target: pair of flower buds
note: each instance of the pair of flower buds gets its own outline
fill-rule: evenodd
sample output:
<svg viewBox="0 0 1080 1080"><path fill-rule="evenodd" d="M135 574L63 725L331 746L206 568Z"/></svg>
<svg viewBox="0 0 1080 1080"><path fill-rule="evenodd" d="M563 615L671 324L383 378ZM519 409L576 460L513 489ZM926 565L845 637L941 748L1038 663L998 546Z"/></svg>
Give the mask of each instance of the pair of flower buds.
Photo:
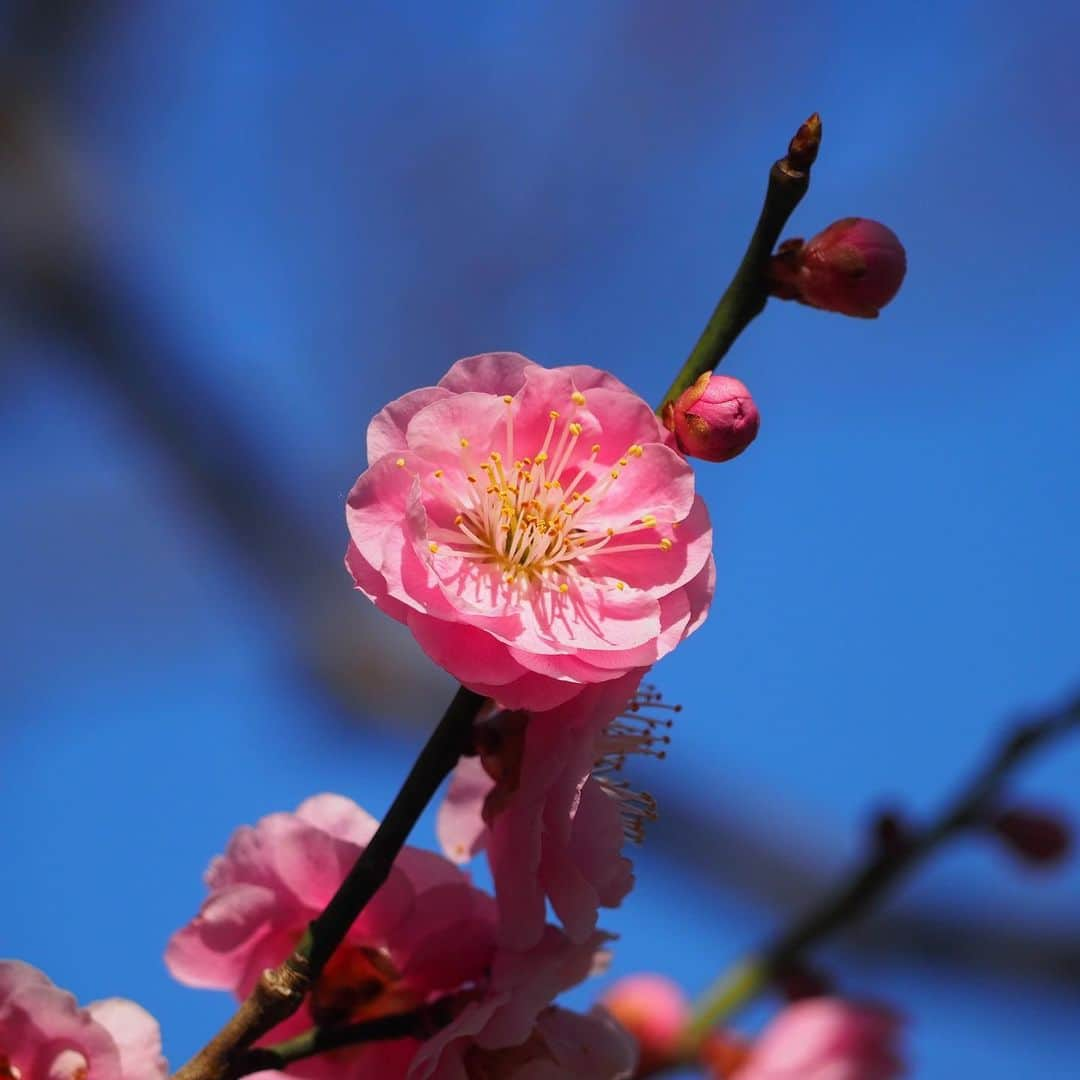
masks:
<svg viewBox="0 0 1080 1080"><path fill-rule="evenodd" d="M806 243L800 239L785 240L771 259L768 272L769 294L782 299L792 299L810 306L855 317L872 318L897 294L906 272L906 252L895 234L882 224L864 218L845 218L833 224ZM667 409L664 419L685 455L717 462L729 460L743 452L756 437L760 422L759 412L747 387L738 378L706 372Z"/></svg>

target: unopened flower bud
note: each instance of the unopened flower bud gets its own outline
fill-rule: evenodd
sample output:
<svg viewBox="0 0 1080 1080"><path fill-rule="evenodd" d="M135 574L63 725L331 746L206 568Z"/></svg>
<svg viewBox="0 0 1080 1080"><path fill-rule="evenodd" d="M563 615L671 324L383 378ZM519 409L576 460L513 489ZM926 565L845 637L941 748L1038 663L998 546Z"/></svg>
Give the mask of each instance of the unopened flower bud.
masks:
<svg viewBox="0 0 1080 1080"><path fill-rule="evenodd" d="M896 234L883 224L864 218L851 217L835 222L805 244L800 240L789 240L780 245L770 264L770 282L773 295L786 299L795 299L807 305L856 317L875 318L897 293L906 274L906 253Z"/></svg>
<svg viewBox="0 0 1080 1080"><path fill-rule="evenodd" d="M671 1066L678 1061L681 1035L690 1018L690 1005L681 988L669 978L655 974L638 974L621 979L610 988L600 1001L602 1005L635 1040L639 1048L638 1073L643 1074Z"/></svg>
<svg viewBox="0 0 1080 1080"><path fill-rule="evenodd" d="M680 449L687 455L715 462L725 461L735 457L748 447L758 433L760 418L757 408L746 386L738 379L706 372L678 398L667 417L669 425L674 432Z"/></svg>
<svg viewBox="0 0 1080 1080"><path fill-rule="evenodd" d="M1052 812L1025 807L1014 807L999 812L990 824L993 830L1011 851L1026 863L1036 866L1050 866L1061 862L1068 852L1071 845L1070 831L1066 823L1058 816Z"/></svg>

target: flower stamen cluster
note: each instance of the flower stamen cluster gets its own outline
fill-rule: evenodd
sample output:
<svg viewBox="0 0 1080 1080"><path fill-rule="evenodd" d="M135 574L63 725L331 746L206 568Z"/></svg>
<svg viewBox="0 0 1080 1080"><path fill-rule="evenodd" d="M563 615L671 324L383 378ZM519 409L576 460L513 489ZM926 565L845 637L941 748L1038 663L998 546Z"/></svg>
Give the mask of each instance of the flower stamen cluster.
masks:
<svg viewBox="0 0 1080 1080"><path fill-rule="evenodd" d="M595 520L604 498L646 448L639 443L629 444L611 469L603 471L596 465L603 446L595 442L582 460L578 447L584 425L574 417L588 404L585 394L575 390L570 396L567 415L551 409L543 438L532 454L515 459L515 399L506 394L505 451L492 450L483 461L474 458L474 439L467 434L457 437L460 450L457 468L436 468L429 477L445 487L456 505L452 528L434 527L429 530L429 551L496 565L506 586L521 591L536 587L568 594L590 557L609 547L609 553L672 549L673 539L656 535L658 519L653 513L620 528ZM610 545L619 536L633 538L635 542ZM612 587L623 590L627 583L617 580ZM407 467L405 458L397 458L398 467Z"/></svg>

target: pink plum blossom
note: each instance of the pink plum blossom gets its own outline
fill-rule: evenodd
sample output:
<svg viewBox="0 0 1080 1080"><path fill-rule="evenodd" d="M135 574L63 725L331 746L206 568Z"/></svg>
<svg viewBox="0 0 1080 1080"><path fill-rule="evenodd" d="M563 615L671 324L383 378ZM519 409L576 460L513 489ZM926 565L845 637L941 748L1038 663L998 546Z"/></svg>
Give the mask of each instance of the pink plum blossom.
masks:
<svg viewBox="0 0 1080 1080"><path fill-rule="evenodd" d="M598 1010L586 1017L546 1005L560 992L576 984L596 970L600 947L610 938L599 932L575 946L556 928L548 926L538 944L526 952L499 951L494 962L489 985L481 998L467 1005L449 1025L431 1037L417 1053L408 1080L499 1080L512 1078L542 1080L617 1080L633 1076L636 1058L633 1042L605 1011Z"/></svg>
<svg viewBox="0 0 1080 1080"><path fill-rule="evenodd" d="M548 709L564 703L587 686L646 669L701 624L713 592L714 578L709 517L694 489L693 473L648 405L612 375L584 365L547 369L515 353L491 353L459 360L436 386L411 391L379 412L368 427L368 466L348 497L346 517L351 539L345 560L358 588L382 610L407 625L428 655L468 687L511 708Z"/></svg>
<svg viewBox="0 0 1080 1080"><path fill-rule="evenodd" d="M137 1004L120 998L104 999L81 1009L71 994L56 987L40 970L19 961L3 959L0 963L0 1076L28 1080L109 1080L163 1080L168 1075L157 1022Z"/></svg>
<svg viewBox="0 0 1080 1080"><path fill-rule="evenodd" d="M599 907L616 907L634 884L630 861L621 854L627 835L639 838L644 820L655 813L652 801L613 777L629 753L661 754L666 737L655 732L659 724L642 705L659 705L652 694L636 694L638 677L635 672L616 680L593 685L567 704L541 712L504 711L477 723L478 756L461 760L438 816L439 837L447 856L459 863L485 849L493 876L499 913L499 942L507 947L528 948L542 937L548 900L571 940L584 941L595 929Z"/></svg>
<svg viewBox="0 0 1080 1080"><path fill-rule="evenodd" d="M171 938L166 954L167 967L176 978L190 986L229 990L246 997L263 970L281 962L296 945L308 923L321 911L377 829L377 821L345 797L326 794L307 799L295 813L275 813L235 832L225 853L213 860L205 878L211 892L197 916ZM494 958L494 907L491 898L476 888L464 873L437 854L407 847L398 855L389 877L363 911L315 985L304 1008L272 1032L266 1042L281 1041L313 1025L361 1021L412 1009L439 995L482 982ZM289 1068L298 1075L336 1077L347 1062L349 1077L379 1080L403 1075L419 1043L412 1038L345 1048Z"/></svg>
<svg viewBox="0 0 1080 1080"><path fill-rule="evenodd" d="M734 1073L736 1080L893 1080L904 1072L897 1049L900 1021L896 1014L882 1007L845 1001L838 998L810 998L789 1005L769 1025L753 1046L744 1065Z"/></svg>
<svg viewBox="0 0 1080 1080"><path fill-rule="evenodd" d="M615 1052L618 1030L593 1021L556 1019L544 1013L555 995L586 978L596 967L608 935L597 932L576 943L555 927L547 926L529 951L497 949L494 903L458 868L438 855L406 847L399 855L387 881L366 907L318 979L304 1007L266 1036L265 1043L276 1043L318 1024L327 1027L406 1012L454 993L461 1002L449 1026L427 1040L406 1038L351 1045L289 1065L288 1073L326 1080L401 1080L427 1076L439 1080L460 1076L464 1056L514 1056L510 1049L541 1038L557 1063L592 1053L598 1061L625 1060ZM206 876L211 893L196 918L172 937L165 959L172 974L187 985L231 990L245 997L264 968L278 964L296 944L309 921L321 910L378 825L348 798L322 794L304 802L294 814L276 813L235 832L224 855L214 859ZM627 1075L613 1066L604 1076Z"/></svg>
<svg viewBox="0 0 1080 1080"><path fill-rule="evenodd" d="M691 1017L691 1006L681 987L669 978L658 974L642 973L619 979L603 996L602 1005L634 1039L638 1047L640 1070L646 1073L663 1068L676 1062L679 1057L681 1039Z"/></svg>

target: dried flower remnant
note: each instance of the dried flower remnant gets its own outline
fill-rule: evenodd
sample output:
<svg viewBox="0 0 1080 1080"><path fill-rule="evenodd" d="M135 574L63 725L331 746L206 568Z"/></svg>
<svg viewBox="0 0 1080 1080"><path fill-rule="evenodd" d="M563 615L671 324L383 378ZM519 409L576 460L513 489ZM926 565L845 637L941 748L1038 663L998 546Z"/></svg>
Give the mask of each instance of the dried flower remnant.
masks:
<svg viewBox="0 0 1080 1080"><path fill-rule="evenodd" d="M664 757L674 706L668 705L653 688L638 689L636 673L615 682L596 684L570 703L544 712L502 711L478 723L478 756L460 762L438 815L439 838L448 856L459 863L485 849L495 883L501 943L521 949L534 943L543 931L548 899L572 940L584 940L595 928L599 907L616 907L634 884L631 863L622 853L626 840L640 841L647 821L656 816L655 801L621 777L629 756Z"/></svg>

